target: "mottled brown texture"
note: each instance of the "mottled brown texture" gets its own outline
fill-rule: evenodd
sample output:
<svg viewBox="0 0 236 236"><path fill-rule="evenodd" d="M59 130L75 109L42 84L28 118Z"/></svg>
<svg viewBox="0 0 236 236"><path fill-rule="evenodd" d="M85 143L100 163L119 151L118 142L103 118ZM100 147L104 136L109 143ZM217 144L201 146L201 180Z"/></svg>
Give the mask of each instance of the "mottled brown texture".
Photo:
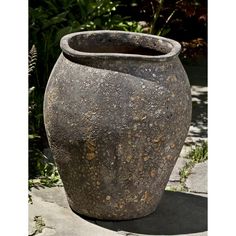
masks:
<svg viewBox="0 0 236 236"><path fill-rule="evenodd" d="M44 120L49 142L64 185L69 203L73 210L84 215L101 219L109 219L118 220L135 218L147 215L154 211L160 200L171 173L182 147L189 128L191 117L191 99L190 88L187 76L178 57L179 49L179 44L174 41L160 37L142 34L113 31L97 31L93 32L83 32L65 36L61 41L61 46L63 51L53 69L45 92L44 111ZM136 45L144 52L146 48L159 51L158 56L142 55L136 54ZM121 44L128 42L129 50L116 53L112 39ZM100 48L96 54L90 52L94 46L99 47L99 39L103 40L102 46L106 53L102 53ZM83 47L77 45L84 43Z"/></svg>

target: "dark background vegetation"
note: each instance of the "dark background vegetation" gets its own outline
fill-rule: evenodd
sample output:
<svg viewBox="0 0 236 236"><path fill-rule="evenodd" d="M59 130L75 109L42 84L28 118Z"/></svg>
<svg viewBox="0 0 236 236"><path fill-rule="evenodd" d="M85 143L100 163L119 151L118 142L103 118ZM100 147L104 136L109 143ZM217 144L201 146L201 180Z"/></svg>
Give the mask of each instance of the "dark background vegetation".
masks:
<svg viewBox="0 0 236 236"><path fill-rule="evenodd" d="M182 52L180 56L182 60L192 61L190 60L201 55L206 55L207 35L207 0L201 0L118 0L46 0L29 0L29 97L29 179L39 178L41 182L52 185L58 181L58 174L52 161L48 159L46 152L48 145L43 122L43 97L45 88L51 71L61 51L59 44L61 37L69 33L88 30L99 30L104 29L129 31L147 33L158 35L174 39L178 41L182 44Z"/></svg>

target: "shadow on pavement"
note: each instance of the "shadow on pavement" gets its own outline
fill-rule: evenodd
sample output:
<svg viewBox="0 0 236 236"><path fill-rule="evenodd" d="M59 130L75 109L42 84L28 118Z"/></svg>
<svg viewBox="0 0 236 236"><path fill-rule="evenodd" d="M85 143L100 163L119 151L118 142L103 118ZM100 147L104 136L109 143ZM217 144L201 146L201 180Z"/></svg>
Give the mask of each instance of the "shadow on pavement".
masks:
<svg viewBox="0 0 236 236"><path fill-rule="evenodd" d="M145 217L137 219L132 220L120 221L114 221L90 220L87 218L83 218L102 227L110 229L116 231L125 231L142 234L163 235L168 235L185 234L201 232L207 231L207 198L205 197L184 193L179 192L165 191L165 192L161 201L155 212Z"/></svg>

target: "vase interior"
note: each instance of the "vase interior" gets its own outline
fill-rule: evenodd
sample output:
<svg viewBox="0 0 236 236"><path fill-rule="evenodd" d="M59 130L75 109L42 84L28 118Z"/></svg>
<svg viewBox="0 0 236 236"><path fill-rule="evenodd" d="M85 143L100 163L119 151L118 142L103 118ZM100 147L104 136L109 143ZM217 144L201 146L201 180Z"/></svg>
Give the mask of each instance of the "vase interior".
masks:
<svg viewBox="0 0 236 236"><path fill-rule="evenodd" d="M131 54L153 56L158 56L163 55L168 53L172 50L173 46L170 42L162 39L157 39L150 37L147 35L145 36L122 33L106 33L108 32L100 33L95 33L88 34L81 34L73 36L68 40L68 44L70 48L77 51L87 53L101 53L124 54Z"/></svg>

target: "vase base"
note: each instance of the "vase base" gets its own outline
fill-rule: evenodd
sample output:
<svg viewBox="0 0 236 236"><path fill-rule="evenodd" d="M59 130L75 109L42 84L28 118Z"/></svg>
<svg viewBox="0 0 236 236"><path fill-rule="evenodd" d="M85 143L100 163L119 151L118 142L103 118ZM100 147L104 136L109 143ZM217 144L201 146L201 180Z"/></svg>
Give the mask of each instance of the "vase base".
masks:
<svg viewBox="0 0 236 236"><path fill-rule="evenodd" d="M157 206L153 207L150 209L146 209L145 211L141 212L132 212L127 210L127 212L122 212L116 213L118 212L113 212L106 214L103 212L97 212L90 213L73 208L74 207L70 205L71 210L76 214L86 220L92 222L97 220L112 221L117 221L132 220L142 218L147 216L151 214L156 211Z"/></svg>

